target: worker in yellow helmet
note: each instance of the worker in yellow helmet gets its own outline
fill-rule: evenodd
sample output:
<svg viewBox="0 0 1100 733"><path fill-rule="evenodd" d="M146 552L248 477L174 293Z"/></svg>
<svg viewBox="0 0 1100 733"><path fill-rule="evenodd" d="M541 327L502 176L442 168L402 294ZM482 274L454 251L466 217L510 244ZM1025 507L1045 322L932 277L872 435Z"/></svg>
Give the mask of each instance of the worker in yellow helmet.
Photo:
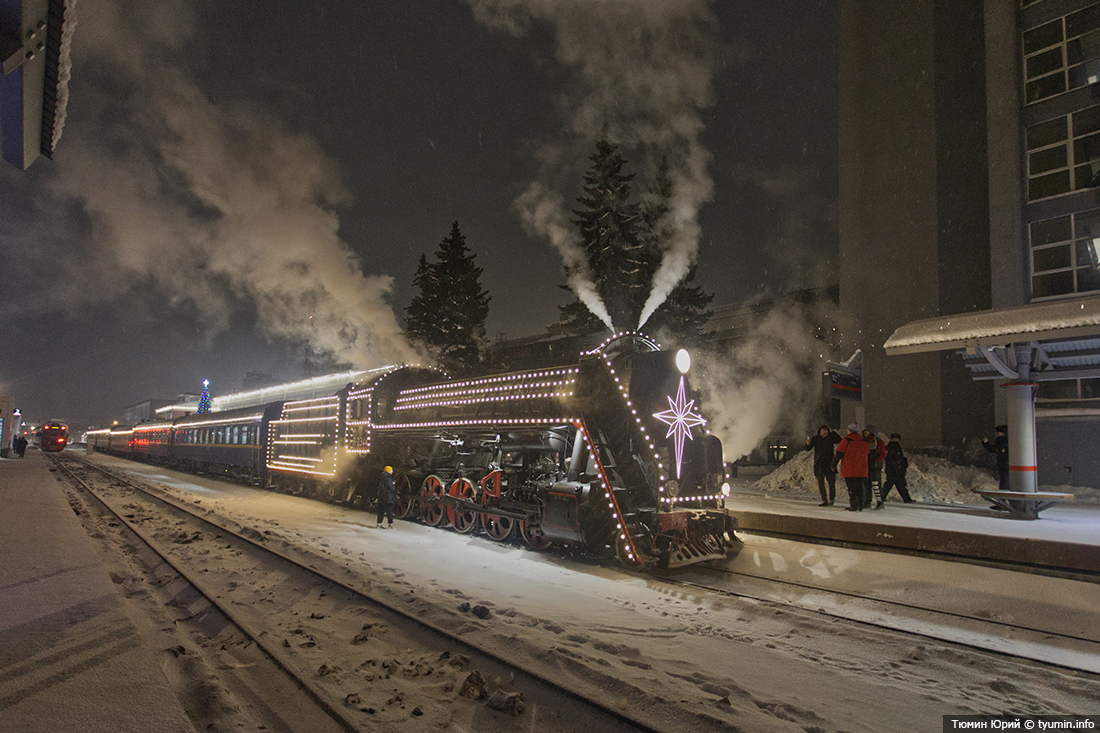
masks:
<svg viewBox="0 0 1100 733"><path fill-rule="evenodd" d="M392 477L393 471L392 466L385 466L379 480L377 492L377 506L378 510L376 528L384 528L382 523L384 515L388 521L388 528L393 528L394 517L393 512L396 495L396 487Z"/></svg>

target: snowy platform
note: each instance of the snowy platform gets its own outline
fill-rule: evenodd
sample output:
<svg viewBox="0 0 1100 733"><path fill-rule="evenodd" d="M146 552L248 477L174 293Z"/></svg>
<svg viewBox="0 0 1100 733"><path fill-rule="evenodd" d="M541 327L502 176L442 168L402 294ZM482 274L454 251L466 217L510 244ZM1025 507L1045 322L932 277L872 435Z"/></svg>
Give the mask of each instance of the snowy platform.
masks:
<svg viewBox="0 0 1100 733"><path fill-rule="evenodd" d="M1012 519L983 505L971 505L889 502L882 510L845 511L843 499L832 507L819 507L815 502L744 493L734 493L724 504L736 516L742 531L767 533L952 556L961 559L1015 563L1050 569L1100 572L1100 506L1062 504L1045 510L1039 519L1032 521Z"/></svg>
<svg viewBox="0 0 1100 733"><path fill-rule="evenodd" d="M127 611L127 603L68 502L62 485L49 470L49 462L36 451L28 451L25 459L0 459L0 554L0 574L0 730L27 733L38 731L147 731L151 733L188 731L194 729L163 673L159 659L165 652L152 646Z"/></svg>

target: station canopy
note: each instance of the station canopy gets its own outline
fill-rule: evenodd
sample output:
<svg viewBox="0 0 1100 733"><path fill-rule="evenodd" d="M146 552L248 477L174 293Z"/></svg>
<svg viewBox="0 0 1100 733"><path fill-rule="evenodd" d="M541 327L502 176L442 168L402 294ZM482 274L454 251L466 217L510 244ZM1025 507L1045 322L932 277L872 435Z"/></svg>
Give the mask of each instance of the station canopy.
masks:
<svg viewBox="0 0 1100 733"><path fill-rule="evenodd" d="M1037 381L1100 377L1100 295L992 310L964 313L914 321L899 327L884 344L887 354L894 355L959 350L974 379L1018 379L1022 370L1030 380ZM1028 363L1023 371L1018 360L1025 353ZM1013 345L1030 346L1025 352Z"/></svg>

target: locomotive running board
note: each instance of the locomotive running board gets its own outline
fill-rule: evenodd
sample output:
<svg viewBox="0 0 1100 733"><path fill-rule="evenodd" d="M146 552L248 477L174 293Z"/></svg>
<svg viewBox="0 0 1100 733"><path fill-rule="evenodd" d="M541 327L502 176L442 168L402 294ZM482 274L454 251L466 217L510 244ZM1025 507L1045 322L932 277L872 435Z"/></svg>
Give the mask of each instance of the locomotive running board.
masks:
<svg viewBox="0 0 1100 733"><path fill-rule="evenodd" d="M686 566L710 560L725 559L726 551L722 543L713 536L709 535L699 540L692 540L674 539L671 544L668 557L667 568L673 568Z"/></svg>

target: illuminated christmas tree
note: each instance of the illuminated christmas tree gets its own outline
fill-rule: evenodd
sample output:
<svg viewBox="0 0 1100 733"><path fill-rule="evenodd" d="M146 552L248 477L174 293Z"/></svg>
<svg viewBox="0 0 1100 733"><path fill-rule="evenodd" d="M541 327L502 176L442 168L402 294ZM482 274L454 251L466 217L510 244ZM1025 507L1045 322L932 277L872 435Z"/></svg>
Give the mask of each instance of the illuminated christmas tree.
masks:
<svg viewBox="0 0 1100 733"><path fill-rule="evenodd" d="M197 412L200 414L209 413L211 410L211 399L208 387L209 380L204 380L203 382L204 388L200 396Z"/></svg>

